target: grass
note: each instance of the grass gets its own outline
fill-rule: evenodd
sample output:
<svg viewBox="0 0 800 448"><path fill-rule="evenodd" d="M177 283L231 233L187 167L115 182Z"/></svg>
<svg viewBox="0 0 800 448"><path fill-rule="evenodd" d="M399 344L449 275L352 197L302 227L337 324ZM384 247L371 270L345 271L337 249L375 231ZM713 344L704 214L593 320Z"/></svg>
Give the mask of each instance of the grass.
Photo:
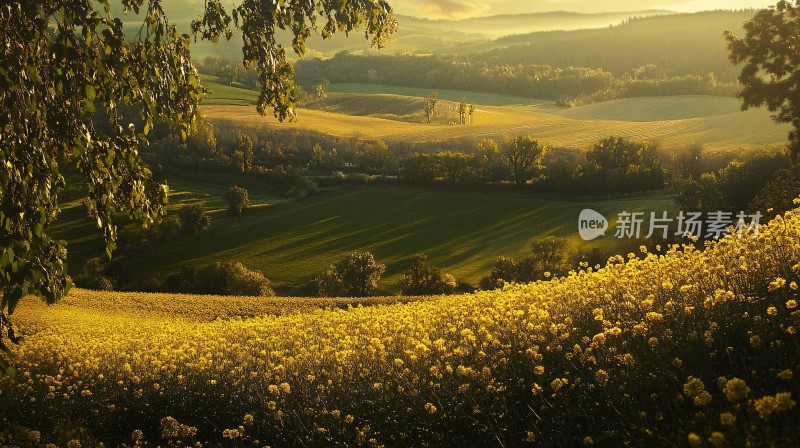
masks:
<svg viewBox="0 0 800 448"><path fill-rule="evenodd" d="M429 94L430 90L361 84L331 85L330 110L300 109L296 124L279 123L275 118L260 116L253 106L226 105L220 97L216 103L206 103L202 111L213 121L277 129L293 129L345 138L356 136L367 139L381 139L388 142L409 142L434 146L441 142L458 142L523 134L532 135L553 147L585 149L604 138L614 135L641 141L657 141L666 148L680 148L699 144L712 151L731 151L747 147L784 145L789 126L775 124L763 108L740 113L736 100L709 96L696 96L623 99L571 109L558 108L551 102L509 96L448 91L440 91L443 116L455 116L450 101L457 101L466 95L477 104L473 125L455 126L444 123L430 125L422 124L421 113L413 113L412 104L419 104L419 98ZM323 108L319 103L312 103L312 107Z"/></svg>
<svg viewBox="0 0 800 448"><path fill-rule="evenodd" d="M68 242L68 257L69 271L73 276L80 273L86 261L90 258L104 256L105 247L101 231L97 229L89 218L82 200L72 200L61 205L62 212L52 227L54 237ZM179 209L185 204L200 201L204 203L213 220L226 217L227 205L222 197L227 189L211 184L178 179L169 181L170 191L169 204L167 208L169 215L177 215ZM263 194L254 194L250 193L251 212L256 212L271 205L287 201L285 199ZM137 230L140 225L122 217L117 223L118 228L128 226Z"/></svg>
<svg viewBox="0 0 800 448"><path fill-rule="evenodd" d="M640 122L648 122L692 119L714 117L726 115L737 115L740 111L741 104L738 99L725 97L694 95L630 98L609 101L563 110L557 115L578 120L606 120Z"/></svg>
<svg viewBox="0 0 800 448"><path fill-rule="evenodd" d="M256 106L259 94L257 91L243 87L231 86L226 82L218 77L207 75L201 75L201 84L208 90L206 97L203 99L202 104L207 105L225 105Z"/></svg>
<svg viewBox="0 0 800 448"><path fill-rule="evenodd" d="M617 248L620 241L610 237L586 245L577 240L577 216L583 208L593 208L610 216L622 211L640 210L647 211L674 210L670 194L660 194L595 202L573 202L523 197L424 192L395 189L369 189L349 192L276 207L263 207L248 211L244 218L232 218L220 213L215 216L209 231L200 235L185 237L159 247L158 251L141 254L128 260L126 265L133 274L159 273L161 277L188 264L205 264L221 260L240 261L250 268L260 270L285 291L289 285L303 284L349 253L355 251L370 251L388 268L380 285L382 293L396 293L398 281L407 260L416 253L423 252L435 263L454 275L460 281L477 282L490 271L494 261L499 255L520 256L527 255L529 239L542 235L556 235L570 238L583 247Z"/></svg>
<svg viewBox="0 0 800 448"><path fill-rule="evenodd" d="M423 98L428 96L435 91L441 100L452 102L458 102L464 99L470 102L487 106L502 107L513 107L519 109L527 109L531 108L560 110L564 108L555 105L554 101L536 99L527 97L446 89L428 89L360 83L332 84L328 90L335 93L345 93L367 95L389 94L401 96Z"/></svg>

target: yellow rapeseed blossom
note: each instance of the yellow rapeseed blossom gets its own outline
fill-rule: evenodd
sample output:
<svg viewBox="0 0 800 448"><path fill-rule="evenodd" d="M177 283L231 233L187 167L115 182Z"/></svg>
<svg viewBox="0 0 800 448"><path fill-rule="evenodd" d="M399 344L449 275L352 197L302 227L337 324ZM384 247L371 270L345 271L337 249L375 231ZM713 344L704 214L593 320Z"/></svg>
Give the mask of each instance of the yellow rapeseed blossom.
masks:
<svg viewBox="0 0 800 448"><path fill-rule="evenodd" d="M736 416L729 412L724 412L720 414L720 423L725 426L731 426L735 424L736 420Z"/></svg>
<svg viewBox="0 0 800 448"><path fill-rule="evenodd" d="M608 373L604 370L600 369L595 374L595 378L596 382L602 385L604 385L608 382L609 378L609 377Z"/></svg>
<svg viewBox="0 0 800 448"><path fill-rule="evenodd" d="M727 441L725 436L722 432L714 431L709 438L709 443L716 448L722 448L727 446Z"/></svg>
<svg viewBox="0 0 800 448"><path fill-rule="evenodd" d="M13 315L26 337L20 345L10 347L17 376L0 378L0 395L5 405L32 421L10 422L37 432L54 426L55 415L101 416L102 428L87 417L87 433L103 435L102 427L120 427L127 435L134 429L123 419L132 412L146 412L147 418L162 422L161 434L134 434L132 447L173 446L177 441L196 448L194 441L262 447L253 438L268 434L271 446L330 444L343 446L420 445L464 444L518 443L530 439L543 446L563 446L590 439L598 444L642 445L687 436L690 444L740 446L777 443L773 438L798 411L791 393L797 389L798 327L800 320L795 285L800 278L800 212L790 212L765 227L758 238L725 238L699 249L692 245L671 245L664 250L632 258L612 257L608 266L540 282L458 296L419 298L316 299L223 297L77 291L51 307L26 297ZM246 411L240 427L189 436L190 428L166 417L185 404L216 410L223 402L227 409ZM494 422L481 432L471 427L443 427L457 421ZM46 433L37 444L22 435L19 442L42 445L42 441L63 440ZM593 414L575 415L575 409L591 409Z"/></svg>
<svg viewBox="0 0 800 448"><path fill-rule="evenodd" d="M734 378L727 381L724 387L723 391L730 402L734 402L746 399L750 392L750 389L744 381L738 378Z"/></svg>
<svg viewBox="0 0 800 448"><path fill-rule="evenodd" d="M793 408L796 404L791 397L791 393L785 392L783 393L779 393L774 396L765 396L754 401L754 408L761 418L767 418L777 412L787 411Z"/></svg>
<svg viewBox="0 0 800 448"><path fill-rule="evenodd" d="M697 378L690 376L686 382L683 387L684 394L690 397L694 397L698 395L705 390L705 387L703 381Z"/></svg>

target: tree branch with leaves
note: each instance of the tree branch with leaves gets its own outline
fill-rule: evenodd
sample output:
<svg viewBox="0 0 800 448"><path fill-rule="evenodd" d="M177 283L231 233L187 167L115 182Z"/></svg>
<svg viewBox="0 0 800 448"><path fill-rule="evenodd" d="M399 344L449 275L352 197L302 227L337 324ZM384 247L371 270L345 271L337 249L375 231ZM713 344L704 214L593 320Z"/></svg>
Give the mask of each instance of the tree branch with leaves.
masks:
<svg viewBox="0 0 800 448"><path fill-rule="evenodd" d="M724 32L728 45L730 61L736 65L744 64L738 80L742 87L737 96L742 100L742 110L766 105L775 122L791 124L793 128L789 134L789 152L795 162L800 152L800 0L794 2L780 1L774 6L758 11L752 19L744 24L745 37L739 37L729 31Z"/></svg>

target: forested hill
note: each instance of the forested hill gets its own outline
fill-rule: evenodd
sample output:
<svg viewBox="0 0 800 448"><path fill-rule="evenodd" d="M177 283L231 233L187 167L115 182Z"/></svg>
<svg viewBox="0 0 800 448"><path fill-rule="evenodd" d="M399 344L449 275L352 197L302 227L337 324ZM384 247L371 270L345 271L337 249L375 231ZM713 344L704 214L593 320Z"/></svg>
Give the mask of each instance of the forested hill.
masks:
<svg viewBox="0 0 800 448"><path fill-rule="evenodd" d="M749 11L720 11L686 14L675 14L626 20L623 24L602 29L535 33L508 37L492 41L491 45L503 47L491 50L484 49L471 54L449 54L361 56L341 53L330 59L311 58L297 63L297 78L300 84L312 88L324 78L333 83L369 83L433 89L451 89L508 94L560 101L564 105L575 105L626 97L676 95L712 95L733 96L738 69L728 61L724 30L742 33L742 26L755 12Z"/></svg>
<svg viewBox="0 0 800 448"><path fill-rule="evenodd" d="M618 26L589 30L541 32L505 37L491 42L494 48L475 55L474 59L496 65L538 64L559 67L581 67L600 68L618 75L651 64L657 66L671 76L694 75L705 75L712 72L722 81L733 81L738 70L728 62L723 31L741 32L743 23L753 16L753 10L740 11L718 11L633 18Z"/></svg>

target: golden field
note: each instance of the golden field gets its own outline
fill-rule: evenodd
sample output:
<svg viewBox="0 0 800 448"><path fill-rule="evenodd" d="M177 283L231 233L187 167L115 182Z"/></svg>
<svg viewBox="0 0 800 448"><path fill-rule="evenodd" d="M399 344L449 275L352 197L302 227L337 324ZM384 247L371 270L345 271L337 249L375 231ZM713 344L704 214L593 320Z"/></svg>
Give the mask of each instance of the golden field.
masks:
<svg viewBox="0 0 800 448"><path fill-rule="evenodd" d="M12 317L27 337L15 350L17 377L0 379L2 415L14 429L6 435L24 446L118 444L177 446L209 444L227 446L464 446L799 446L797 398L800 394L800 310L797 306L800 271L800 212L794 211L769 223L756 238L729 237L702 250L676 246L654 253L615 257L599 271L586 267L566 278L469 295L392 303L392 299L365 299L350 308L341 300L228 298L103 293L80 290L53 307L28 299Z"/></svg>
<svg viewBox="0 0 800 448"><path fill-rule="evenodd" d="M280 123L271 116L264 117L258 114L252 105L221 104L225 99L202 106L202 113L214 123L287 131L314 132L346 139L356 136L363 139L436 145L442 142L498 138L509 135L533 135L550 147L584 149L611 135L642 141L656 141L669 151L701 143L709 151L734 151L746 148L784 144L790 127L773 123L767 110L755 109L741 113L736 99L704 96L653 97L621 99L568 109L557 107L552 103L499 95L478 95L478 100L501 105L488 105L478 102L473 124L464 126L442 124L428 125L422 123L422 98L410 96L403 88L381 87L399 94L383 94L361 93L332 94L327 110L300 109L296 124ZM409 113L416 106L417 113Z"/></svg>

